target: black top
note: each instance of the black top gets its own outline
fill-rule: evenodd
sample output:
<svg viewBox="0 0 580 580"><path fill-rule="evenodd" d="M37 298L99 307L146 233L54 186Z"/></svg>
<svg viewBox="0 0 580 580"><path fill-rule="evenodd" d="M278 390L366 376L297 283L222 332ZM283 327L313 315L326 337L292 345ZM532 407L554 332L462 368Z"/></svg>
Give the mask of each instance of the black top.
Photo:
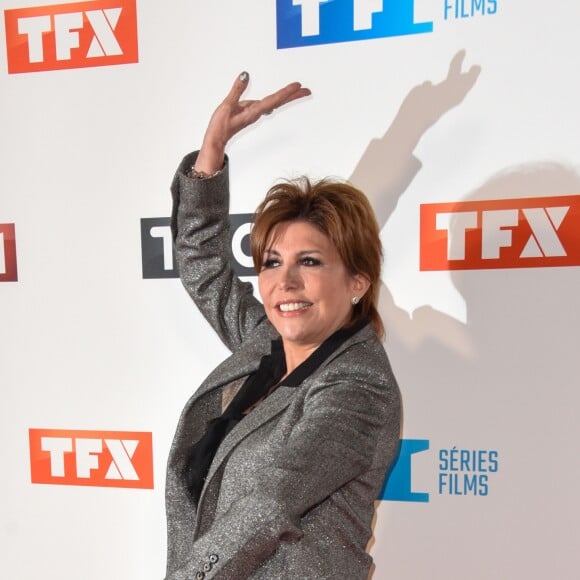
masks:
<svg viewBox="0 0 580 580"><path fill-rule="evenodd" d="M208 423L206 433L191 448L188 454L184 475L185 482L195 504L197 504L213 459L220 445L230 431L258 404L279 386L297 387L317 369L339 346L368 323L368 319L363 319L349 327L340 329L328 338L302 363L284 379L280 380L286 372L286 362L281 339L272 341L271 353L262 357L259 368L249 376L221 416L215 418Z"/></svg>

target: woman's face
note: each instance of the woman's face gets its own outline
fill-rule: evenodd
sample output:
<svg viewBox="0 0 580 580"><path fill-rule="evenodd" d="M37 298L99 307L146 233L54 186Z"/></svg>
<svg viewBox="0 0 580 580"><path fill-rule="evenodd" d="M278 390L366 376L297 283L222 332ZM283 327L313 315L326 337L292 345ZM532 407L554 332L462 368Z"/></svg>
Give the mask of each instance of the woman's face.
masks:
<svg viewBox="0 0 580 580"><path fill-rule="evenodd" d="M262 266L258 279L260 292L268 318L282 337L285 349L299 348L311 351L318 347L324 340L350 320L353 296L361 297L368 288L368 281L361 275L350 275L336 248L329 238L316 227L309 223L301 221L282 222L274 227L267 243Z"/></svg>

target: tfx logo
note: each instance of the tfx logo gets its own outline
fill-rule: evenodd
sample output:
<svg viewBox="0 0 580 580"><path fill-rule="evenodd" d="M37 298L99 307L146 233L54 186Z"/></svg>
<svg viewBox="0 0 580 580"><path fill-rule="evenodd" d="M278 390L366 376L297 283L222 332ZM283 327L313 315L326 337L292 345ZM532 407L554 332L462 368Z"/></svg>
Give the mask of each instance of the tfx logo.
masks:
<svg viewBox="0 0 580 580"><path fill-rule="evenodd" d="M580 266L580 195L479 201L422 205L420 213L420 270L429 270L493 269L562 266Z"/></svg>
<svg viewBox="0 0 580 580"><path fill-rule="evenodd" d="M170 226L170 218L141 218L142 273L144 279L173 278L179 277ZM252 221L252 214L230 214L230 262L235 273L239 276L256 276L250 251L249 237Z"/></svg>
<svg viewBox="0 0 580 580"><path fill-rule="evenodd" d="M138 61L136 0L93 0L93 1L6 10L5 18L8 70L9 74L133 63Z"/></svg>
<svg viewBox="0 0 580 580"><path fill-rule="evenodd" d="M153 468L152 437L151 433L137 432L77 431L42 429L29 429L31 483L50 484L153 489Z"/></svg>
<svg viewBox="0 0 580 580"><path fill-rule="evenodd" d="M15 236L15 225L11 223L9 224L0 224L0 282L12 282L17 281L18 277L17 272L16 247Z"/></svg>
<svg viewBox="0 0 580 580"><path fill-rule="evenodd" d="M415 0L277 0L277 48L281 49L295 47L416 34L433 32L433 21L415 22Z"/></svg>

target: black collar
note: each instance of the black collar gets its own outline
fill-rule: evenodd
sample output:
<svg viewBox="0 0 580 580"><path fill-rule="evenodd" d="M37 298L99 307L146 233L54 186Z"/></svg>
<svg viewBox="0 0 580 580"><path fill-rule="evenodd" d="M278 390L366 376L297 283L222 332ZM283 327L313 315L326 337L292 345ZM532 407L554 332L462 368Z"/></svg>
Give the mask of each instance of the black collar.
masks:
<svg viewBox="0 0 580 580"><path fill-rule="evenodd" d="M369 323L368 319L361 319L349 327L341 328L325 340L314 352L283 380L281 381L280 386L297 387L307 378L334 352L347 340ZM272 356L274 360L279 360L279 356L284 357L282 339L272 341ZM286 372L285 358L284 360L284 372Z"/></svg>

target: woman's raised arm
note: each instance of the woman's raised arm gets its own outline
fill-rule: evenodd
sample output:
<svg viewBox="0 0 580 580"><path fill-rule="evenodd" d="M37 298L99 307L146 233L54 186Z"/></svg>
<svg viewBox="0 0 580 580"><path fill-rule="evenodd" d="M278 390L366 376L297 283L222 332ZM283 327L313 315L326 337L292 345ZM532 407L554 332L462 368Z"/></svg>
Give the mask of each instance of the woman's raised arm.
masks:
<svg viewBox="0 0 580 580"><path fill-rule="evenodd" d="M225 148L230 138L238 132L258 120L262 116L285 104L310 94L309 90L304 88L298 83L292 83L260 100L239 100L248 84L249 75L243 72L235 81L229 93L215 111L209 123L200 152L186 156L179 167L172 184L173 205L171 223L181 280L195 303L230 350L234 350L265 316L262 304L254 297L252 285L239 280L231 268L229 254L229 180L227 168L224 164Z"/></svg>

